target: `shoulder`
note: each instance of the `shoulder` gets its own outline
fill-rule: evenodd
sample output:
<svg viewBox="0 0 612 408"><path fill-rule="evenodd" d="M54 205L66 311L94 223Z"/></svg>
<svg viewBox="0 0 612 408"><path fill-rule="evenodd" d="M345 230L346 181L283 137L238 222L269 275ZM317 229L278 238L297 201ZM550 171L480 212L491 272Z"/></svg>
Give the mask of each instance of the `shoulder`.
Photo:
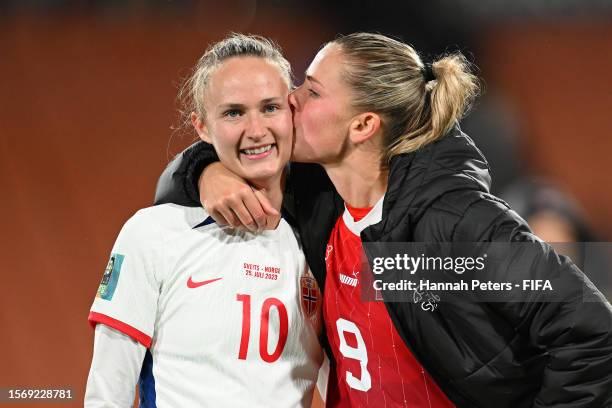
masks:
<svg viewBox="0 0 612 408"><path fill-rule="evenodd" d="M292 246L296 245L300 252L302 247L301 244L301 240L300 235L296 227L292 225L285 219L282 217L278 227L279 229L281 239L286 243Z"/></svg>
<svg viewBox="0 0 612 408"><path fill-rule="evenodd" d="M179 226L188 228L192 228L199 223L205 220L209 216L202 207L190 207L174 204L163 204L141 209L136 212L132 218L136 222L143 224L156 225L161 228L168 228L172 226Z"/></svg>
<svg viewBox="0 0 612 408"><path fill-rule="evenodd" d="M496 240L511 241L524 233L531 234L528 224L505 202L492 194L475 190L465 190L446 193L433 203L423 218L428 228L439 231L444 241L457 241L474 242Z"/></svg>
<svg viewBox="0 0 612 408"><path fill-rule="evenodd" d="M122 235L127 235L137 238L142 238L145 242L163 238L174 233L179 233L190 230L207 218L208 214L200 207L189 207L173 204L163 204L138 210L124 225L121 232Z"/></svg>
<svg viewBox="0 0 612 408"><path fill-rule="evenodd" d="M533 236L527 223L504 201L492 194L473 191L475 192L465 192L462 197L456 197L454 201L460 204L458 209L460 213L453 231L452 239L456 241L503 241L532 240ZM448 199L453 200L452 196Z"/></svg>

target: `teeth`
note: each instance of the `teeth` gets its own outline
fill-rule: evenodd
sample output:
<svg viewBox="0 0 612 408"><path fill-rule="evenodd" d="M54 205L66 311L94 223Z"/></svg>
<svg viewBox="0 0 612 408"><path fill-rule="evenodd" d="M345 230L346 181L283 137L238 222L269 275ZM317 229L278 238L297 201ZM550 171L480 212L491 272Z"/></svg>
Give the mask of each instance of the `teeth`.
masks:
<svg viewBox="0 0 612 408"><path fill-rule="evenodd" d="M272 145L266 145L268 146L263 146L259 148L253 149L243 149L243 150L245 153L250 155L259 154L269 151L272 147Z"/></svg>

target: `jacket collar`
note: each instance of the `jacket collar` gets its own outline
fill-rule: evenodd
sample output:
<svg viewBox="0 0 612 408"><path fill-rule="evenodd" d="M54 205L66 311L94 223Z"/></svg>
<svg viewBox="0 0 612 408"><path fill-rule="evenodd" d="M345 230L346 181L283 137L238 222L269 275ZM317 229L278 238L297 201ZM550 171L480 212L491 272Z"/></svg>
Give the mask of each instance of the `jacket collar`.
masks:
<svg viewBox="0 0 612 408"><path fill-rule="evenodd" d="M435 142L425 146L414 152L396 156L391 160L389 172L389 182L383 205L382 221L370 228L368 235L372 234L373 241L386 236L388 241L397 240L405 242L406 238L392 237L393 231L397 226L416 223L435 200L447 192L462 190L475 190L489 193L491 184L491 179L489 166L484 156L471 139L456 125L449 133Z"/></svg>

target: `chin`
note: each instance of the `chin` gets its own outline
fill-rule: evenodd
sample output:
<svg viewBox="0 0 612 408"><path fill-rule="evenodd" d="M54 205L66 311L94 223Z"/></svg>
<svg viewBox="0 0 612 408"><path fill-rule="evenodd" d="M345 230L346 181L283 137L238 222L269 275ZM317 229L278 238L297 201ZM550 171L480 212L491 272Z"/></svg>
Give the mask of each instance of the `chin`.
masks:
<svg viewBox="0 0 612 408"><path fill-rule="evenodd" d="M309 154L305 153L304 149L302 149L296 146L296 147L293 151L290 160L292 161L306 163L304 162L309 162Z"/></svg>
<svg viewBox="0 0 612 408"><path fill-rule="evenodd" d="M302 163L318 163L319 161L316 153L311 146L307 145L308 144L300 143L296 142L291 157L291 161Z"/></svg>
<svg viewBox="0 0 612 408"><path fill-rule="evenodd" d="M300 163L320 163L320 159L318 161L314 154L296 154L292 155L291 160L292 161Z"/></svg>
<svg viewBox="0 0 612 408"><path fill-rule="evenodd" d="M270 181L276 177L280 176L281 172L282 172L282 168L270 168L266 169L263 169L252 171L245 172L245 179L249 180L253 182L265 182Z"/></svg>

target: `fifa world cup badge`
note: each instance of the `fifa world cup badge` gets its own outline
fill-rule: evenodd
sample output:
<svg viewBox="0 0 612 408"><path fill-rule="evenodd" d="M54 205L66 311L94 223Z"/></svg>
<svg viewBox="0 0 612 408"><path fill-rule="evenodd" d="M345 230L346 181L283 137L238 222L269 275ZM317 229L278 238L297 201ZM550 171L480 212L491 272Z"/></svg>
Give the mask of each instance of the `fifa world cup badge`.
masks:
<svg viewBox="0 0 612 408"><path fill-rule="evenodd" d="M111 300L115 291L119 277L121 268L123 262L124 256L120 254L113 253L105 269L105 271L98 289L96 297L101 298L107 300Z"/></svg>

